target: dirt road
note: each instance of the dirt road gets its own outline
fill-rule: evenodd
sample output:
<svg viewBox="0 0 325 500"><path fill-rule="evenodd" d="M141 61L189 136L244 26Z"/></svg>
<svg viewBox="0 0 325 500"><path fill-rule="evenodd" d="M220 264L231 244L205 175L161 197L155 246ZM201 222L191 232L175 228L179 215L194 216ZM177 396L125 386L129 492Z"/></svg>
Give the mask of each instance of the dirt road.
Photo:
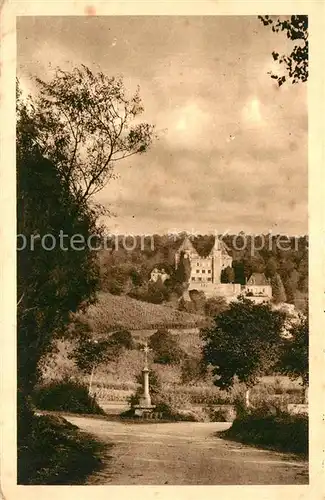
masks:
<svg viewBox="0 0 325 500"><path fill-rule="evenodd" d="M226 429L231 424L223 423L133 423L69 416L68 420L82 429L113 445L104 457L104 466L102 470L90 476L86 483L90 485L205 485L271 484L275 485L286 484L308 484L308 466L306 462L297 461L288 455L254 448L223 440L215 436L216 432Z"/></svg>

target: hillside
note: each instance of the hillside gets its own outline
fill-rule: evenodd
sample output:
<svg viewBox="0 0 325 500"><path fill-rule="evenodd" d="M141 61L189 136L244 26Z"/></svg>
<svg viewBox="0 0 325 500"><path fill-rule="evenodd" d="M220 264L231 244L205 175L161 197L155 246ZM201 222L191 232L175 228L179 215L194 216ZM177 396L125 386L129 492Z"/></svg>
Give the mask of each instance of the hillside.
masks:
<svg viewBox="0 0 325 500"><path fill-rule="evenodd" d="M161 327L174 328L185 328L204 327L207 323L207 319L202 316L181 312L170 307L139 301L126 296L117 296L109 293L101 292L98 296L98 302L94 305L90 306L86 315L92 326L94 331L100 333L109 329L120 328L124 328L130 330L142 330Z"/></svg>

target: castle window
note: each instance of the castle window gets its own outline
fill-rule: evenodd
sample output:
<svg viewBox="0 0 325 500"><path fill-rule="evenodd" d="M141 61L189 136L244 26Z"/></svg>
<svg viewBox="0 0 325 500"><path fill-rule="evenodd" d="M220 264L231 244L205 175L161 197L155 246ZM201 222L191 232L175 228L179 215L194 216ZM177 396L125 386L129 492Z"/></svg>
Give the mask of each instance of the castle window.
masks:
<svg viewBox="0 0 325 500"><path fill-rule="evenodd" d="M193 280L191 281L195 281L195 277L190 278Z"/></svg>
<svg viewBox="0 0 325 500"><path fill-rule="evenodd" d="M212 280L210 276L209 278L208 276L207 281L210 281L211 283L211 279Z"/></svg>
<svg viewBox="0 0 325 500"><path fill-rule="evenodd" d="M208 273L211 274L211 269L210 270L209 268Z"/></svg>
<svg viewBox="0 0 325 500"><path fill-rule="evenodd" d="M197 268L196 273L200 273L200 269L199 271Z"/></svg>
<svg viewBox="0 0 325 500"><path fill-rule="evenodd" d="M205 273L205 269L202 269L202 273Z"/></svg>
<svg viewBox="0 0 325 500"><path fill-rule="evenodd" d="M200 264L201 263L197 262L197 266L200 266Z"/></svg>
<svg viewBox="0 0 325 500"><path fill-rule="evenodd" d="M202 281L202 278L200 277L198 277L198 281Z"/></svg>

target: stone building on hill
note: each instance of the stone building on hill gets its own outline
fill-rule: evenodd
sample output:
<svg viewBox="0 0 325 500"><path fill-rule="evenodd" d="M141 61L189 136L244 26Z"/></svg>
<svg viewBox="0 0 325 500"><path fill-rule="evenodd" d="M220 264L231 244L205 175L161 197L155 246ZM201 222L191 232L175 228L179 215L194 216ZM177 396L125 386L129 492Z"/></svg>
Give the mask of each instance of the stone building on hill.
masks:
<svg viewBox="0 0 325 500"><path fill-rule="evenodd" d="M150 281L155 282L157 282L159 278L160 278L163 283L168 279L170 278L170 276L166 271L164 268L155 267L151 272L150 275Z"/></svg>
<svg viewBox="0 0 325 500"><path fill-rule="evenodd" d="M228 267L232 267L232 257L230 256L224 243L216 237L210 251L205 255L201 255L194 246L189 237L185 237L175 254L175 267L178 267L181 258L188 259L190 263L190 271L188 291L195 290L203 292L207 298L215 296L222 296L229 302L237 299L239 295L243 295L256 303L269 302L272 298L272 288L269 280L265 277L264 273L253 273L250 277L245 286L238 283L222 283L221 278L222 272Z"/></svg>
<svg viewBox="0 0 325 500"><path fill-rule="evenodd" d="M200 255L188 237L186 237L175 253L175 265L176 270L182 257L189 260L191 272L190 273L188 291L192 290L203 291L206 297L218 296L223 296L229 301L234 300L237 296L241 294L241 285L234 283L221 283L221 275L223 270L232 266L232 258L229 254L224 243L216 237L213 245L209 253L204 256Z"/></svg>
<svg viewBox="0 0 325 500"><path fill-rule="evenodd" d="M250 277L246 284L242 293L246 297L251 300L255 303L269 302L272 298L272 288L269 279L267 279L264 273L253 273Z"/></svg>

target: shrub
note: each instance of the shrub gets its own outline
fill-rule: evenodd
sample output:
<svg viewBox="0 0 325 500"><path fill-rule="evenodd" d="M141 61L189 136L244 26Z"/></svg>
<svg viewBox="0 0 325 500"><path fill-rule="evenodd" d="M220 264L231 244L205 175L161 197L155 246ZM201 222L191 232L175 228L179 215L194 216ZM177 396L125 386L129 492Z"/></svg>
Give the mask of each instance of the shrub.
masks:
<svg viewBox="0 0 325 500"><path fill-rule="evenodd" d="M282 451L295 453L308 454L308 417L305 415L290 415L281 411L276 414L268 410L263 413L260 409L250 413L243 417L236 418L231 428L221 434L223 435L247 444L254 444Z"/></svg>
<svg viewBox="0 0 325 500"><path fill-rule="evenodd" d="M168 408L172 414L176 413L182 409L191 409L191 400L188 394L180 391L182 390L176 391L171 391L164 387L164 388L157 392L153 400L153 404L155 404L157 408L157 411L164 411L164 409Z"/></svg>
<svg viewBox="0 0 325 500"><path fill-rule="evenodd" d="M150 338L149 343L150 347L154 352L154 363L168 364L179 363L184 355L182 350L173 336L168 330L164 329L158 329Z"/></svg>
<svg viewBox="0 0 325 500"><path fill-rule="evenodd" d="M231 422L235 420L236 416L236 409L230 406L223 406L217 407L209 406L205 409L209 417L209 421L214 422Z"/></svg>
<svg viewBox="0 0 325 500"><path fill-rule="evenodd" d="M19 443L18 450L18 484L31 485L64 485L80 484L88 475L102 466L99 456L105 445L96 441L91 437L79 431L78 428L61 417L48 416L34 416L30 425L29 434L25 437L24 441Z"/></svg>
<svg viewBox="0 0 325 500"><path fill-rule="evenodd" d="M208 414L201 408L192 408L189 397L185 394L172 392L166 392L165 390L155 394L154 403L156 406L156 411L161 414L163 418L169 419L175 421L184 421L201 422L208 421Z"/></svg>
<svg viewBox="0 0 325 500"><path fill-rule="evenodd" d="M127 330L122 330L114 332L110 336L110 341L112 345L121 348L119 347L124 347L125 349L130 350L134 349L134 342L132 336L132 334Z"/></svg>
<svg viewBox="0 0 325 500"><path fill-rule="evenodd" d="M209 421L209 418L208 413L201 408L194 408L196 409L185 410L187 409L181 410L183 409L179 410L170 416L174 419L172 420L181 421L201 422L205 422Z"/></svg>
<svg viewBox="0 0 325 500"><path fill-rule="evenodd" d="M64 411L75 413L83 413L90 414L94 413L99 414L105 414L104 410L98 405L95 398L89 395L87 386L81 382L65 379L57 381L53 381L42 386L38 386L34 391L33 396L33 400L36 406L41 410Z"/></svg>
<svg viewBox="0 0 325 500"><path fill-rule="evenodd" d="M267 408L268 404L270 406L275 397L274 390L272 386L260 385L253 387L250 392L250 401L253 408L256 408L263 407Z"/></svg>
<svg viewBox="0 0 325 500"><path fill-rule="evenodd" d="M259 402L258 406L253 407L250 413L252 416L256 417L260 417L262 418L272 416L276 416L280 414L284 411L284 408L275 400L270 398L263 401Z"/></svg>

